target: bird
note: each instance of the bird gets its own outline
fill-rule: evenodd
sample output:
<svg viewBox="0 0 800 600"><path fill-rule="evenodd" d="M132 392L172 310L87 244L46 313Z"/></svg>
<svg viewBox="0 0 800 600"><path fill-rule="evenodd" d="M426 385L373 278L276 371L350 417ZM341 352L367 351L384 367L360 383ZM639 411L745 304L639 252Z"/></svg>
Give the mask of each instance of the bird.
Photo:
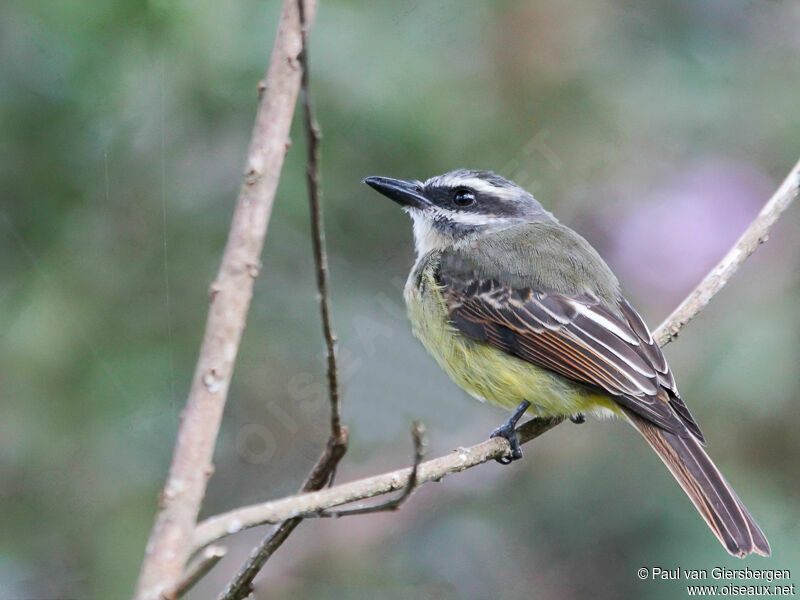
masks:
<svg viewBox="0 0 800 600"><path fill-rule="evenodd" d="M522 416L568 418L579 424L587 417L620 417L632 425L662 460L719 541L732 556L743 557L751 553L770 556L770 546L760 527L705 451L706 439L679 392L673 373L647 325L624 296L618 279L596 250L580 234L562 224L521 186L489 170L458 169L423 181L371 176L362 181L399 205L412 219L416 258L403 292L413 333L454 382L475 398L514 412L491 436L507 438L511 453L498 461L506 464L523 456L515 429Z"/></svg>

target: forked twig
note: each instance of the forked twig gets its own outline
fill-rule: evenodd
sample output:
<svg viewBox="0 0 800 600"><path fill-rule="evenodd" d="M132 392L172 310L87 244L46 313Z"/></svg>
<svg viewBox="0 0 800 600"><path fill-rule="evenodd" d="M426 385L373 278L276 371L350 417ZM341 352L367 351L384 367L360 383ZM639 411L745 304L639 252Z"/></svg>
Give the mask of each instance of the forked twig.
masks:
<svg viewBox="0 0 800 600"><path fill-rule="evenodd" d="M183 411L168 477L161 496L159 510L147 544L135 594L135 600L156 600L180 580L190 553L190 544L208 479L213 471L212 458L238 350L253 292L253 283L260 266L260 256L287 147L289 131L301 80L294 62L301 45L294 0L284 0L278 29L249 146L243 182L240 189L219 271L210 291L211 300L202 343L186 405ZM309 0L307 14L309 22L316 2Z"/></svg>
<svg viewBox="0 0 800 600"><path fill-rule="evenodd" d="M336 518L355 515L360 515L397 510L410 497L417 487L418 483L418 470L424 456L427 443L425 437L425 427L420 421L414 421L411 432L414 448L414 456L410 474L407 482L398 496L381 504L336 511L325 510L318 513L317 517L329 517Z"/></svg>
<svg viewBox="0 0 800 600"><path fill-rule="evenodd" d="M330 434L325 452L316 463L300 492L314 491L333 483L338 463L347 451L348 429L342 425L336 354L336 336L334 332L330 313L327 257L321 204L320 177L320 129L313 115L309 83L308 34L307 30L305 0L297 0L298 22L301 44L298 60L301 71L300 90L307 150L307 160L306 173L309 198L312 246L314 258L320 311L327 356L327 376L330 407ZM240 600L251 593L253 580L269 559L302 521L302 517L294 517L283 522L255 548L226 588L219 596L220 600Z"/></svg>
<svg viewBox="0 0 800 600"><path fill-rule="evenodd" d="M194 541L194 548L199 549L209 543L248 528L271 523L278 523L294 517L315 517L323 510L401 490L407 487L412 469L408 467L397 470L341 484L317 491L236 509L210 518L198 525ZM467 448L461 447L447 455L420 463L417 469L416 487L431 481L439 481L449 474L456 473L508 454L510 450L509 443L504 438L496 437ZM562 422L561 418L543 419L530 419L516 430L520 443L525 443L540 436Z"/></svg>
<svg viewBox="0 0 800 600"><path fill-rule="evenodd" d="M220 546L208 546L203 552L188 565L181 580L177 583L173 589L163 593L164 600L176 600L182 597L192 588L225 556L227 549Z"/></svg>
<svg viewBox="0 0 800 600"><path fill-rule="evenodd" d="M251 593L253 580L269 559L302 521L304 517L293 517L285 520L251 552L249 557L219 596L219 600L240 600L247 597ZM301 488L301 492L308 492L324 488L336 466L344 455L347 447L347 428L342 428L340 438L330 438L325 450Z"/></svg>

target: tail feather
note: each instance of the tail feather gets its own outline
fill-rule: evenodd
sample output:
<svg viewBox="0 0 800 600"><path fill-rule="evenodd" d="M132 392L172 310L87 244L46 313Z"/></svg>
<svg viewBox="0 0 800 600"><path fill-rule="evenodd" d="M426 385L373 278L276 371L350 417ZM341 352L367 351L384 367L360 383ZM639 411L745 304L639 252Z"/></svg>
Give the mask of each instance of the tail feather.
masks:
<svg viewBox="0 0 800 600"><path fill-rule="evenodd" d="M669 469L713 532L730 554L741 558L752 552L765 556L770 556L770 546L762 531L737 495L702 448L700 442L687 431L685 436L674 434L660 428L629 411L625 410L629 419Z"/></svg>

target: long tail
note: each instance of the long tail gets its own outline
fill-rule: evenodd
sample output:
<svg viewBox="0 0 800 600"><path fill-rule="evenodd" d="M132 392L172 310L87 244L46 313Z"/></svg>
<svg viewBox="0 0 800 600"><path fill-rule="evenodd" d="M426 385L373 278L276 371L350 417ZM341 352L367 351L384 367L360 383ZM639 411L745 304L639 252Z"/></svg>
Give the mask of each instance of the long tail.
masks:
<svg viewBox="0 0 800 600"><path fill-rule="evenodd" d="M712 531L730 554L741 558L752 552L765 556L770 556L770 546L762 531L732 488L705 452L699 442L692 436L683 437L663 430L625 409L629 419L661 459L681 486Z"/></svg>

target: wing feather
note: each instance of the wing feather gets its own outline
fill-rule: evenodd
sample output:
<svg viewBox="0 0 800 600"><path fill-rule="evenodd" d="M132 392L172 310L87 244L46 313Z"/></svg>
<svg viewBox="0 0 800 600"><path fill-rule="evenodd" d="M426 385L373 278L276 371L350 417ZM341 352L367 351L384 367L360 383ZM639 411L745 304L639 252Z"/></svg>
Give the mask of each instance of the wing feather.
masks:
<svg viewBox="0 0 800 600"><path fill-rule="evenodd" d="M703 443L703 436L688 409L679 396L672 374L662 353L642 319L624 298L620 298L617 313L590 296L570 297L555 293L542 293L529 288L513 289L493 279L464 279L440 273L438 278L453 325L466 336L488 343L503 351L592 388L609 394L622 406L665 430L681 435L691 433Z"/></svg>

